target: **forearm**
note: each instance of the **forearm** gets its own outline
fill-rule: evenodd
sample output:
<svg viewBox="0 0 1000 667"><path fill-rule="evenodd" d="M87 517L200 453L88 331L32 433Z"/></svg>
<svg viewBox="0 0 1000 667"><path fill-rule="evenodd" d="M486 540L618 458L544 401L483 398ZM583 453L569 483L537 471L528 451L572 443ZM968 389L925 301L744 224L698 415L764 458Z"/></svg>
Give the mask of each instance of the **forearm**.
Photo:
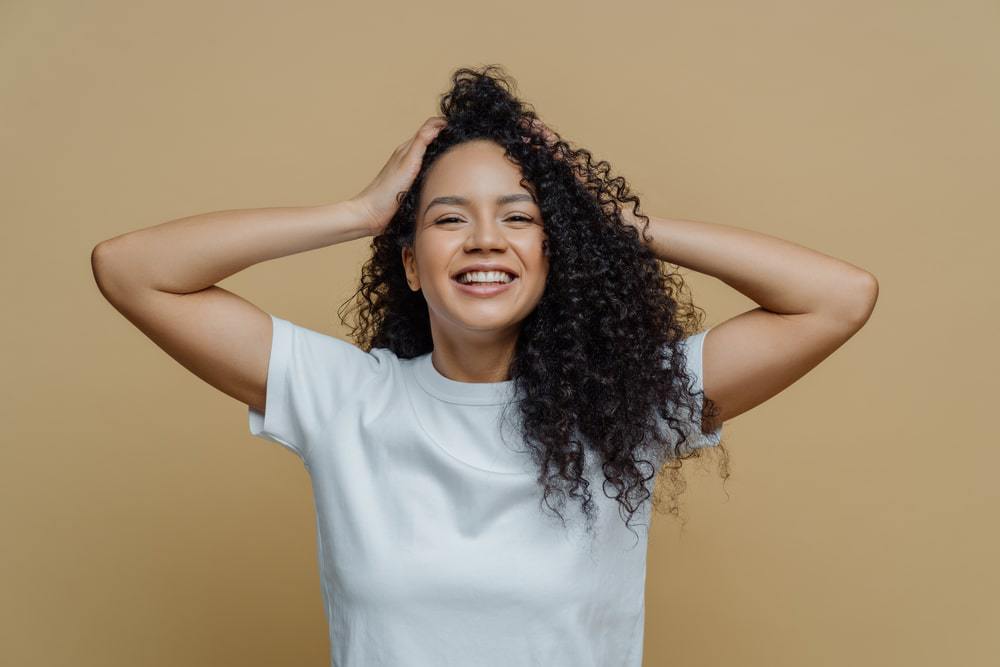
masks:
<svg viewBox="0 0 1000 667"><path fill-rule="evenodd" d="M767 310L783 314L820 313L848 317L863 313L873 297L872 292L877 284L870 273L854 265L783 239L746 229L720 224L649 216L651 222L646 232L653 238L647 244L661 260L713 276L737 290ZM628 213L625 222L641 227L642 222Z"/></svg>
<svg viewBox="0 0 1000 667"><path fill-rule="evenodd" d="M204 289L254 264L363 237L369 235L364 219L349 200L340 203L311 206L224 210L189 216L130 232L102 242L94 251L94 270L116 286L129 288L140 287L175 293L190 293Z"/></svg>

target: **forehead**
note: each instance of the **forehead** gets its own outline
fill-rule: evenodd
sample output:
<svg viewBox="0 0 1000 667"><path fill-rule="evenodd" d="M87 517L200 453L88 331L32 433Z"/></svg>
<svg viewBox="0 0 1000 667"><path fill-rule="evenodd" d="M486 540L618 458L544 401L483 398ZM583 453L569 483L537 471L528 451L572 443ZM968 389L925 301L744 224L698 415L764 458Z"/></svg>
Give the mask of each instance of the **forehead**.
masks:
<svg viewBox="0 0 1000 667"><path fill-rule="evenodd" d="M472 200L493 201L497 195L530 191L518 183L523 175L518 165L505 155L502 147L492 141L474 140L455 146L439 157L426 173L420 198L422 206L433 197L457 195Z"/></svg>

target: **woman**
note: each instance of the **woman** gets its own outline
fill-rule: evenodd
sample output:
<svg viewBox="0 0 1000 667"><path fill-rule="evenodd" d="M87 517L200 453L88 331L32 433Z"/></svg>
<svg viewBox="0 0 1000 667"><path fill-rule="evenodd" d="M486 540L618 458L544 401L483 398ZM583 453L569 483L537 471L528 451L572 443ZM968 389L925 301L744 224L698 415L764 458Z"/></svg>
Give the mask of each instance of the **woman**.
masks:
<svg viewBox="0 0 1000 667"><path fill-rule="evenodd" d="M584 149L574 150L513 95L499 68L458 69L440 112L397 148L373 182L350 200L331 205L214 212L173 221L106 240L93 250L94 276L107 299L145 334L197 376L247 405L250 431L295 451L309 470L316 502L319 558L334 665L641 665L647 532L632 529L633 515L648 519L654 474L665 469L678 487L680 461L721 442L721 424L778 394L848 340L868 320L877 296L877 280L858 267L780 239L733 227L644 216L626 183ZM255 263L372 235L372 256L362 271L353 344L266 313L215 283ZM701 333L679 275L662 272L661 261L713 275L760 305ZM579 500L585 524L565 521L566 496Z"/></svg>

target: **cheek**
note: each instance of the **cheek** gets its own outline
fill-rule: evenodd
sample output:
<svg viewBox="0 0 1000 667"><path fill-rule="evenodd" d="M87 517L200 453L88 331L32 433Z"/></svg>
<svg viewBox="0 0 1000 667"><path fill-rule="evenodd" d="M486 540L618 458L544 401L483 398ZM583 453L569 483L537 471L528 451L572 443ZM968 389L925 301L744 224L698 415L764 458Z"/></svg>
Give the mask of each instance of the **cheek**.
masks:
<svg viewBox="0 0 1000 667"><path fill-rule="evenodd" d="M439 244L426 243L421 247L417 262L417 266L422 276L426 279L431 279L442 270L446 270L447 264L446 253L442 252L442 249Z"/></svg>

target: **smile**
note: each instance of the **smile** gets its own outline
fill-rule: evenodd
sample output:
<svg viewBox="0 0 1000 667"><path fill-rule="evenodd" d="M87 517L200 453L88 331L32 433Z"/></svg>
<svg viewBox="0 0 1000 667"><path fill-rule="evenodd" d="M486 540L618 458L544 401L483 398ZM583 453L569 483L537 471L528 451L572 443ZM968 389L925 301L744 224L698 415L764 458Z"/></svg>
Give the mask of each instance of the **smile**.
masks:
<svg viewBox="0 0 1000 667"><path fill-rule="evenodd" d="M482 297L491 297L502 293L511 288L511 286L519 282L519 277L515 276L510 282L504 283L493 282L487 283L461 283L456 278L451 278L451 282L462 292L471 296Z"/></svg>

